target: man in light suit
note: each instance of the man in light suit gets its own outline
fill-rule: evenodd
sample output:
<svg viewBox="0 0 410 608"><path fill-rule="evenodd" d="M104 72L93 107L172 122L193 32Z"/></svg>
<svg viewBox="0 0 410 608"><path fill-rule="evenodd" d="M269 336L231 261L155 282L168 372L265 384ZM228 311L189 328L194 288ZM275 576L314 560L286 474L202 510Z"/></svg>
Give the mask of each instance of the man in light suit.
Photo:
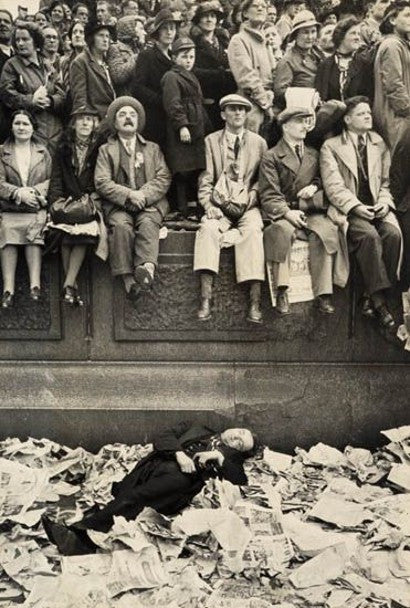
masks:
<svg viewBox="0 0 410 608"><path fill-rule="evenodd" d="M264 279L264 262L262 229L263 225L259 208L257 178L259 163L268 146L262 137L244 128L247 113L252 109L252 105L245 97L231 93L220 100L221 115L225 123L225 128L206 137L206 170L200 175L199 182L198 199L205 211L200 227L196 235L194 257L194 270L201 272L201 306L197 315L200 322L210 319L212 314L211 305L213 280L219 269L220 248L233 245L235 249L236 278L238 283L250 282L250 304L247 317L247 321L259 323L263 320L260 305L261 283Z"/></svg>
<svg viewBox="0 0 410 608"><path fill-rule="evenodd" d="M368 317L375 316L382 327L389 328L394 327L394 320L386 305L385 291L396 283L401 249L401 233L395 214L395 206L389 187L390 156L386 145L381 137L372 130L372 115L368 99L364 97L355 97L346 101L343 133L326 141L321 150L320 156L321 172L324 187L331 206L329 213L337 221L343 220L347 225L347 237L350 251L354 252L363 277L366 296L363 301L363 314Z"/></svg>
<svg viewBox="0 0 410 608"><path fill-rule="evenodd" d="M319 175L319 161L317 151L305 145L304 140L311 127L312 113L308 108L286 108L279 114L278 121L282 128L283 135L277 145L265 154L260 167L259 188L262 210L271 223L264 231L265 256L267 261L273 262L274 277L277 288L276 309L281 315L290 313L288 294L291 246L296 237L309 240L310 266L313 291L320 313L331 314L335 311L332 301L333 283L342 287L346 284L348 273L347 251L340 236L338 228L328 217Z"/></svg>

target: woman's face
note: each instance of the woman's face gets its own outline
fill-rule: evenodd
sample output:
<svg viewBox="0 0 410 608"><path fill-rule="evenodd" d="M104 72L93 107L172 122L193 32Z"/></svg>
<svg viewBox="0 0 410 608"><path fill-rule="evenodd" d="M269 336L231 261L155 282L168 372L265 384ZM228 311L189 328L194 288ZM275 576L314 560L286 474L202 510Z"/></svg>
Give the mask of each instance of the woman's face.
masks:
<svg viewBox="0 0 410 608"><path fill-rule="evenodd" d="M203 15L200 19L198 24L201 30L207 33L212 32L215 30L217 22L217 15L215 12L211 11Z"/></svg>
<svg viewBox="0 0 410 608"><path fill-rule="evenodd" d="M73 48L83 48L85 44L84 31L84 25L81 23L77 23L73 28L71 34L71 41Z"/></svg>
<svg viewBox="0 0 410 608"><path fill-rule="evenodd" d="M65 19L68 21L70 21L72 17L72 12L70 7L66 4L64 4L63 7Z"/></svg>
<svg viewBox="0 0 410 608"><path fill-rule="evenodd" d="M110 34L107 29L103 29L99 31L94 35L93 46L94 50L101 52L107 52L110 45Z"/></svg>
<svg viewBox="0 0 410 608"><path fill-rule="evenodd" d="M158 32L158 40L161 44L170 46L172 44L175 38L176 34L176 26L175 22L170 21L165 23L161 26Z"/></svg>
<svg viewBox="0 0 410 608"><path fill-rule="evenodd" d="M123 16L133 16L138 15L139 9L138 2L137 2L133 0L129 0L129 1L123 10Z"/></svg>
<svg viewBox="0 0 410 608"><path fill-rule="evenodd" d="M355 51L360 47L361 43L360 26L356 25L348 29L341 44L338 49L342 49L346 53L351 53Z"/></svg>
<svg viewBox="0 0 410 608"><path fill-rule="evenodd" d="M24 114L18 114L13 118L12 128L12 132L14 137L16 141L21 142L27 141L31 139L34 129L29 117Z"/></svg>
<svg viewBox="0 0 410 608"><path fill-rule="evenodd" d="M279 35L275 26L273 26L265 29L264 31L266 44L270 45L271 46L276 49L280 48L281 44L281 40Z"/></svg>
<svg viewBox="0 0 410 608"><path fill-rule="evenodd" d="M296 35L295 42L296 46L303 50L310 50L313 46L317 38L317 29L315 25L311 27L306 27L302 28L298 31Z"/></svg>
<svg viewBox="0 0 410 608"><path fill-rule="evenodd" d="M44 40L44 49L50 53L55 53L58 51L59 43L59 39L58 34L54 27L49 26L44 28L43 32Z"/></svg>
<svg viewBox="0 0 410 608"><path fill-rule="evenodd" d="M74 129L76 137L83 139L90 137L94 129L95 117L91 115L83 115L77 116L74 125Z"/></svg>
<svg viewBox="0 0 410 608"><path fill-rule="evenodd" d="M15 42L17 54L23 57L31 57L36 50L33 38L31 36L28 30L22 29L16 29Z"/></svg>
<svg viewBox="0 0 410 608"><path fill-rule="evenodd" d="M34 20L40 29L42 29L48 24L46 16L42 13L40 12L35 15L35 19Z"/></svg>
<svg viewBox="0 0 410 608"><path fill-rule="evenodd" d="M60 23L63 21L64 17L64 13L63 6L61 5L56 5L51 12L51 19L53 23Z"/></svg>
<svg viewBox="0 0 410 608"><path fill-rule="evenodd" d="M264 0L253 0L252 4L248 8L244 15L249 22L254 25L262 25L266 21L267 15L267 8L266 4Z"/></svg>

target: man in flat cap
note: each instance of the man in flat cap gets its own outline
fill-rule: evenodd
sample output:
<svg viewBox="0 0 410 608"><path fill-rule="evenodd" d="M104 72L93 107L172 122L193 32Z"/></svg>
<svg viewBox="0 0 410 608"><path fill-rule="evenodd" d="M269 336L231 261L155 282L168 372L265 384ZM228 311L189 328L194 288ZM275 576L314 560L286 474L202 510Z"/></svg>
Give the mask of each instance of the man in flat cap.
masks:
<svg viewBox="0 0 410 608"><path fill-rule="evenodd" d="M115 134L109 138L107 143L100 147L95 172L95 185L98 193L104 201L103 207L108 228L111 272L115 276L121 276L129 299L136 300L142 290L149 289L153 281L159 250L159 231L164 217L168 209L166 194L170 184L171 177L163 156L158 145L147 141L140 135L145 123L145 113L141 104L132 97L122 96L112 102L108 108L106 120Z"/></svg>
<svg viewBox="0 0 410 608"><path fill-rule="evenodd" d="M205 211L200 227L196 235L194 257L194 270L201 273L201 304L198 314L198 320L203 321L210 319L212 312L211 305L213 281L219 270L220 248L234 246L235 250L235 262L237 283L250 282L250 303L247 319L252 322L260 323L262 319L260 305L261 283L264 279L264 260L263 251L262 222L259 206L257 176L260 161L267 148L264 139L257 134L244 128L247 114L252 108L252 104L244 97L231 93L220 100L221 115L226 127L209 135L205 138L206 152L206 168L199 178L198 201Z"/></svg>
<svg viewBox="0 0 410 608"><path fill-rule="evenodd" d="M303 144L307 134L311 128L313 115L310 109L293 107L286 109L279 114L278 121L282 128L282 137L276 146L266 153L261 163L259 179L259 188L262 210L270 224L264 231L265 256L267 261L273 262L275 284L277 288L276 311L282 315L290 312L288 294L291 246L296 237L309 241L310 269L313 291L319 309L322 313L329 314L335 312L331 297L334 283L342 287L346 284L348 273L348 263L347 248L343 235L339 234L338 227L328 218L319 173L319 152Z"/></svg>

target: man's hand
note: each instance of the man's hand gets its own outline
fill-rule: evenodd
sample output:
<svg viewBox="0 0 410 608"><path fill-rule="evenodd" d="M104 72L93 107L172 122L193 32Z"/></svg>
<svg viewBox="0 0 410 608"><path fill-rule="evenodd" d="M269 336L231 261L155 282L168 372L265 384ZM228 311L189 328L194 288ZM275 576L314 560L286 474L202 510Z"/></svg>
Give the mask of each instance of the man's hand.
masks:
<svg viewBox="0 0 410 608"><path fill-rule="evenodd" d="M179 133L181 142L183 143L190 144L191 142L191 137L189 129L186 127L181 127Z"/></svg>
<svg viewBox="0 0 410 608"><path fill-rule="evenodd" d="M362 204L353 208L352 213L358 217L371 221L375 218L375 208L373 207Z"/></svg>
<svg viewBox="0 0 410 608"><path fill-rule="evenodd" d="M190 474L196 472L196 469L194 461L182 451L179 451L175 453L175 457L178 464L182 472L185 473Z"/></svg>
<svg viewBox="0 0 410 608"><path fill-rule="evenodd" d="M307 186L306 186L300 190L297 194L297 197L306 200L312 198L314 195L318 190L317 186L312 184Z"/></svg>
<svg viewBox="0 0 410 608"><path fill-rule="evenodd" d="M51 104L47 91L46 87L45 86L41 86L34 92L32 102L34 106L40 108L40 109L44 109L50 106Z"/></svg>
<svg viewBox="0 0 410 608"><path fill-rule="evenodd" d="M23 187L18 190L18 194L21 202L30 207L34 208L39 209L39 205L36 193L34 189L30 187Z"/></svg>
<svg viewBox="0 0 410 608"><path fill-rule="evenodd" d="M377 219L381 219L385 217L388 213L390 209L388 203L384 202L382 203L378 203L373 207L375 216Z"/></svg>
<svg viewBox="0 0 410 608"><path fill-rule="evenodd" d="M217 462L219 466L222 466L224 461L224 456L220 451L216 450L209 451L199 452L195 454L194 459L198 461L198 462L201 467L205 467L208 462Z"/></svg>
<svg viewBox="0 0 410 608"><path fill-rule="evenodd" d="M217 220L223 217L223 213L221 209L220 208L215 206L210 206L206 211L206 217L209 219L215 219Z"/></svg>
<svg viewBox="0 0 410 608"><path fill-rule="evenodd" d="M284 218L290 222L291 224L297 228L303 228L307 227L306 217L303 211L297 210L290 210L285 213Z"/></svg>
<svg viewBox="0 0 410 608"><path fill-rule="evenodd" d="M131 191L128 197L128 201L138 210L140 210L144 209L146 203L145 198L145 197L141 192L137 191Z"/></svg>

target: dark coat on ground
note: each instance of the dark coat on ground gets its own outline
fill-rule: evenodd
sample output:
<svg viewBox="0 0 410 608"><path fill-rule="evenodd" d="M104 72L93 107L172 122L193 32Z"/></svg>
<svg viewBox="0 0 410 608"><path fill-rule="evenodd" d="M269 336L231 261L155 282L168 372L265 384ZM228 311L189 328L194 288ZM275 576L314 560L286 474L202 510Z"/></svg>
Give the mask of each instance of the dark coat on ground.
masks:
<svg viewBox="0 0 410 608"><path fill-rule="evenodd" d="M319 64L316 79L315 86L319 93L322 101L327 101L331 99L344 100L354 96L363 95L372 99L373 93L372 80L366 72L367 65L362 58L362 54L356 54L353 58L349 66L347 73L347 78L343 90L343 95L341 95L339 80L339 69L334 55L326 58Z"/></svg>
<svg viewBox="0 0 410 608"><path fill-rule="evenodd" d="M76 57L73 62L70 69L70 89L73 107L73 111L86 107L97 112L101 121L105 116L109 105L115 99L116 95L112 84L110 83L104 70L94 58L88 49L86 49Z"/></svg>
<svg viewBox="0 0 410 608"><path fill-rule="evenodd" d="M165 515L174 514L186 507L194 496L199 493L207 478L217 475L236 485L247 485L247 478L242 464L248 455L227 447L217 447L225 456L223 464L217 471L207 470L189 474L182 473L174 455L178 451L189 451L190 455L209 448L209 440L215 433L209 428L182 423L177 428L161 432L153 441L154 450L139 462L131 472L121 481L113 484L112 493L115 498L99 512L84 519L77 526L84 529L108 530L112 524L114 515L120 515L133 520L146 505Z"/></svg>
<svg viewBox="0 0 410 608"><path fill-rule="evenodd" d="M166 119L166 115L163 106L162 99L161 80L164 75L172 66L171 60L162 53L156 45L140 52L138 56L133 79L133 96L143 104L146 114L146 122L143 135L148 141L152 141L160 145L163 152L165 151L166 133L164 126Z"/></svg>
<svg viewBox="0 0 410 608"><path fill-rule="evenodd" d="M204 108L201 88L198 80L194 74L175 64L163 77L161 83L163 94L163 103L166 113L166 157L167 163L173 173L205 169L205 150L204 137L209 130L208 119ZM180 139L179 130L183 127L188 127L192 139L190 144L182 143Z"/></svg>

